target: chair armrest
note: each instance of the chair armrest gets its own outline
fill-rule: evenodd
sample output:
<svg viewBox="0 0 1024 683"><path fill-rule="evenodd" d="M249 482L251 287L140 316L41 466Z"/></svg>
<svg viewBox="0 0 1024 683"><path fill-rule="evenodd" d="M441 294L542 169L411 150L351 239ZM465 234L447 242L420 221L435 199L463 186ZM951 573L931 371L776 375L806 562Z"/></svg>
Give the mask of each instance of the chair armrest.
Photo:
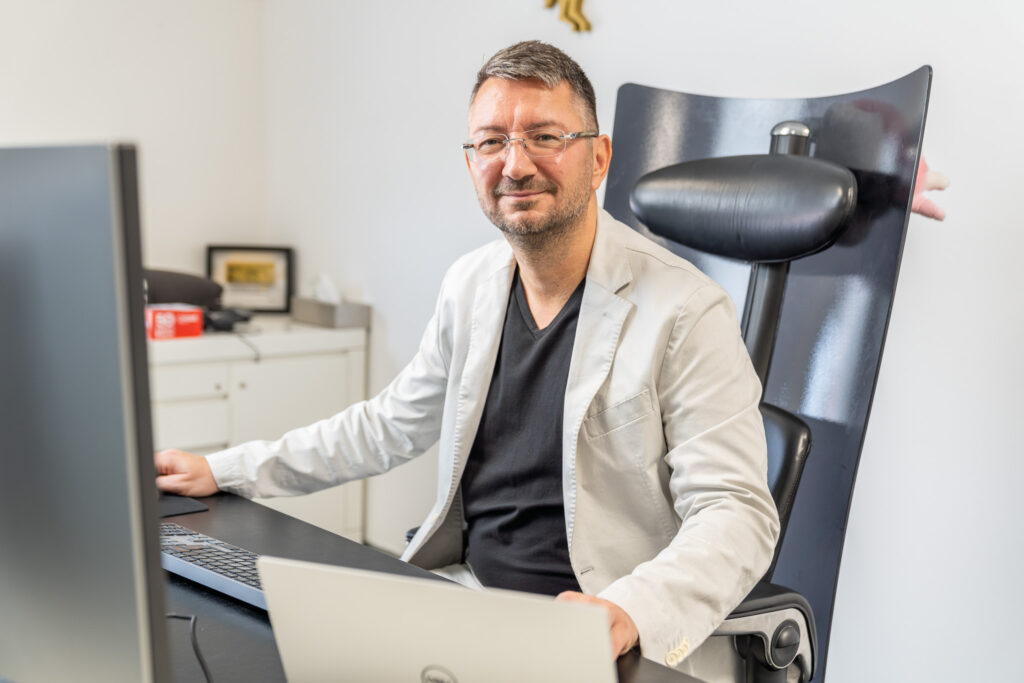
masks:
<svg viewBox="0 0 1024 683"><path fill-rule="evenodd" d="M743 656L752 654L763 665L772 670L783 670L795 661L800 669L800 682L809 681L814 671L814 659L817 647L813 613L808 602L802 595L782 586L761 581L713 634L747 637L747 653L740 645L740 638L737 638L737 646Z"/></svg>

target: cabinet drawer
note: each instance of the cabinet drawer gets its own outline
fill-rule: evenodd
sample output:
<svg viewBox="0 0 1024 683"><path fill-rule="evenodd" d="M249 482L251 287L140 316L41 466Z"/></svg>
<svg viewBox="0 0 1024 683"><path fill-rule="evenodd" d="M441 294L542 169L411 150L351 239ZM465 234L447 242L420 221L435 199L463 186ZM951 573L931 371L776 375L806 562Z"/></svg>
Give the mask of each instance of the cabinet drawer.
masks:
<svg viewBox="0 0 1024 683"><path fill-rule="evenodd" d="M153 402L153 413L154 443L156 449L177 448L185 450L208 449L219 449L227 446L229 442L228 401L223 399L198 400L183 402Z"/></svg>
<svg viewBox="0 0 1024 683"><path fill-rule="evenodd" d="M161 401L226 396L228 385L228 370L224 364L197 364L193 365L182 365L152 368L150 373L152 401Z"/></svg>

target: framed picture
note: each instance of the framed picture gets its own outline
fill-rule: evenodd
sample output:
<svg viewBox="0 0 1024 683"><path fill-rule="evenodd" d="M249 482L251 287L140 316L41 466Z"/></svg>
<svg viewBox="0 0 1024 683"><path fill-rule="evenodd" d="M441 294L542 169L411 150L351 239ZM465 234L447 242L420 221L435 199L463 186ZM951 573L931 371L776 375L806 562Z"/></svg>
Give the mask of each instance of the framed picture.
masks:
<svg viewBox="0 0 1024 683"><path fill-rule="evenodd" d="M207 277L223 286L222 305L227 308L239 308L262 313L290 313L294 282L293 253L292 248L234 245L208 245L207 250Z"/></svg>

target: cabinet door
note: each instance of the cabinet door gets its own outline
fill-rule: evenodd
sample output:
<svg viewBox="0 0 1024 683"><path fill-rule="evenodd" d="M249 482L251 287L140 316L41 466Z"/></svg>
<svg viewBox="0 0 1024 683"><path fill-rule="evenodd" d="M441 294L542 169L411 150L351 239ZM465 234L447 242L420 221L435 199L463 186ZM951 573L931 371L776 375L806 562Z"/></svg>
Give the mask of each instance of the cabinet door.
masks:
<svg viewBox="0 0 1024 683"><path fill-rule="evenodd" d="M209 452L226 447L229 442L228 419L228 401L222 398L153 403L152 420L155 450L159 451L168 448L177 448L194 452Z"/></svg>
<svg viewBox="0 0 1024 683"><path fill-rule="evenodd" d="M231 364L231 412L230 419L232 440L236 443L257 439L277 439L290 429L307 425L337 413L349 403L347 393L347 354L339 353L267 359L259 362L240 362Z"/></svg>
<svg viewBox="0 0 1024 683"><path fill-rule="evenodd" d="M152 419L155 449L178 448L194 452L210 452L224 448L229 444L228 371L224 363L191 363L157 367L150 370L150 381L152 404Z"/></svg>
<svg viewBox="0 0 1024 683"><path fill-rule="evenodd" d="M259 362L238 362L231 365L231 381L230 421L233 444L258 439L275 440L292 428L304 426L333 415L361 396L353 396L351 389L353 375L361 375L361 369L350 371L348 353L325 354L267 359ZM363 535L363 482L354 482L312 494L291 498L262 499L258 502L361 543Z"/></svg>

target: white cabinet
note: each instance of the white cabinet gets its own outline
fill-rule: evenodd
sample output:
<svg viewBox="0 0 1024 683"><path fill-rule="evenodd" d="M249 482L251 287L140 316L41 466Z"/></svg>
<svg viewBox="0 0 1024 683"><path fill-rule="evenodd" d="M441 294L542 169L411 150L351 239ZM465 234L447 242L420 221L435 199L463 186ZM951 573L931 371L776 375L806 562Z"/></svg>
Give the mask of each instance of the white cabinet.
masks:
<svg viewBox="0 0 1024 683"><path fill-rule="evenodd" d="M258 318L245 334L218 333L192 339L162 340L148 343L155 448L159 450L172 447L204 454L254 439L276 439L290 429L320 420L365 397L366 371L366 330L358 328L336 330L312 327L277 318ZM364 483L354 482L306 496L257 501L356 541L363 541Z"/></svg>
<svg viewBox="0 0 1024 683"><path fill-rule="evenodd" d="M347 401L343 389L347 382L349 359L347 352L267 359L259 363L234 363L231 369L231 399L229 403L229 421L232 440L238 442L259 439L277 438L288 430L334 414L352 401Z"/></svg>

